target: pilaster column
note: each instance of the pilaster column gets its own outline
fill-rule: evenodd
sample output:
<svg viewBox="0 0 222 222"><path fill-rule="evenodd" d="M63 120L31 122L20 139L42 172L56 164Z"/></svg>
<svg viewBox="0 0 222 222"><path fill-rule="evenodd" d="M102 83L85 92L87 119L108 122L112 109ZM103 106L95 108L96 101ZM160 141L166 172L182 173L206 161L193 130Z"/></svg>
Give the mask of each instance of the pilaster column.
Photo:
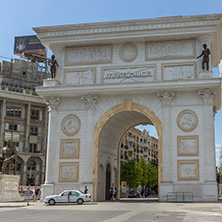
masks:
<svg viewBox="0 0 222 222"><path fill-rule="evenodd" d="M175 95L175 93L171 91L164 91L162 92L158 92L157 95L160 99L162 103L162 111L163 115L162 122L163 129L162 142L162 183L172 183L172 168L173 170L172 161L172 153L176 151L176 147L172 147L172 124L171 107L172 101Z"/></svg>
<svg viewBox="0 0 222 222"><path fill-rule="evenodd" d="M216 90L206 89L204 90L198 90L198 94L202 100L203 108L203 123L204 127L203 132L204 147L205 159L204 163L206 167L205 168L205 181L208 182L216 182L215 165L216 167L215 158L215 148L214 127L214 117L213 108L214 100L216 96Z"/></svg>
<svg viewBox="0 0 222 222"><path fill-rule="evenodd" d="M1 118L0 133L0 138L1 138L0 142L0 146L2 149L4 142L4 128L5 124L6 108L6 100L4 97L1 104ZM0 151L1 153L1 149Z"/></svg>
<svg viewBox="0 0 222 222"><path fill-rule="evenodd" d="M60 103L60 97L56 96L52 96L47 98L48 103L49 107L49 114L48 133L47 147L46 164L46 169L45 184L54 184L54 173L57 171L54 169L54 165L53 163L57 160L55 159L56 155L56 151L57 143L58 143L55 138L55 130L57 127L58 112L58 110L57 110Z"/></svg>
<svg viewBox="0 0 222 222"><path fill-rule="evenodd" d="M95 115L96 105L98 100L98 96L96 95L89 95L85 96L81 96L81 100L86 104L86 116L87 114L86 121L86 127L85 144L86 142L85 149L85 161L84 168L85 166L84 173L84 183L92 183L93 181L93 165L94 141L94 133Z"/></svg>
<svg viewBox="0 0 222 222"><path fill-rule="evenodd" d="M29 139L30 123L30 117L31 109L30 111L31 105L30 101L26 106L26 127L25 142L25 152L28 152L29 150Z"/></svg>

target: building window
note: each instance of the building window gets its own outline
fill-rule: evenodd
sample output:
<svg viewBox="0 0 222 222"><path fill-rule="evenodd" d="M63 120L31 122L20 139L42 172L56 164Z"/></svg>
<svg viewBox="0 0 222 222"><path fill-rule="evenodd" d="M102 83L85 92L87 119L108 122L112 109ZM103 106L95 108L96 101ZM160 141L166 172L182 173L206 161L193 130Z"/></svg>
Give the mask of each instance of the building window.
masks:
<svg viewBox="0 0 222 222"><path fill-rule="evenodd" d="M14 117L18 117L21 118L21 116L22 108L10 106L7 106L6 109L6 116Z"/></svg>
<svg viewBox="0 0 222 222"><path fill-rule="evenodd" d="M23 93L23 89L21 89L13 87L8 87L8 91L20 93Z"/></svg>
<svg viewBox="0 0 222 222"><path fill-rule="evenodd" d="M39 110L35 110L33 108L31 111L31 119L34 120L39 120Z"/></svg>
<svg viewBox="0 0 222 222"><path fill-rule="evenodd" d="M29 162L28 160L28 168L27 166L28 170L36 170L36 162L34 160L30 160Z"/></svg>
<svg viewBox="0 0 222 222"><path fill-rule="evenodd" d="M29 138L29 152L34 153L38 152L37 147L38 149L38 127L30 127Z"/></svg>
<svg viewBox="0 0 222 222"><path fill-rule="evenodd" d="M29 150L30 153L36 153L37 151L37 144L35 143L30 143Z"/></svg>

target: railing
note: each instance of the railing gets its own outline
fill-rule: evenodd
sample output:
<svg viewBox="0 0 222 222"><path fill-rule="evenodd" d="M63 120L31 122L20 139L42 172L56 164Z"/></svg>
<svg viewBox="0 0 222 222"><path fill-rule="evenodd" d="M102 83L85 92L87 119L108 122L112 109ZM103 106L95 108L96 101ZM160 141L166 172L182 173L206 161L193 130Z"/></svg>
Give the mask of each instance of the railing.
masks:
<svg viewBox="0 0 222 222"><path fill-rule="evenodd" d="M193 200L193 194L190 192L171 192L167 194L167 202L192 202Z"/></svg>

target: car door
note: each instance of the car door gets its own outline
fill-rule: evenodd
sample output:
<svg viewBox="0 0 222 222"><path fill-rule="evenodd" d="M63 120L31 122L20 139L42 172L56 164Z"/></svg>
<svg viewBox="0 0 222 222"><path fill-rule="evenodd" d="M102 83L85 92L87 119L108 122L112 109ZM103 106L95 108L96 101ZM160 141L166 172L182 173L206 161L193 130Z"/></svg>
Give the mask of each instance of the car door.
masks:
<svg viewBox="0 0 222 222"><path fill-rule="evenodd" d="M67 191L63 192L60 196L58 196L56 201L62 203L68 203L69 192Z"/></svg>
<svg viewBox="0 0 222 222"><path fill-rule="evenodd" d="M69 202L77 202L77 200L80 195L77 191L70 191L69 196Z"/></svg>

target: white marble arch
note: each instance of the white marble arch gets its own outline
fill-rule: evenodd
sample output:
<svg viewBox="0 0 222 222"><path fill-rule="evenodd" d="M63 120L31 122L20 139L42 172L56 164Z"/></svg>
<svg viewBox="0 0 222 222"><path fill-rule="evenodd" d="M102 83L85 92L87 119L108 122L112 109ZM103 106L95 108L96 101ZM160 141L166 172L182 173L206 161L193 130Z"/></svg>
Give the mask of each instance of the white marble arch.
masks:
<svg viewBox="0 0 222 222"><path fill-rule="evenodd" d="M131 127L137 124L154 124L158 132L160 146L159 157L159 201L167 201L167 193L192 191L193 201L218 201L217 188L215 170L214 115L221 105L221 80L213 77L212 67L217 67L222 57L222 49L221 30L222 22L220 13L215 15L202 15L161 18L87 24L34 28L41 42L55 54L58 65L56 79L44 80L44 85L37 88L37 93L46 99L49 104L49 123L45 182L43 186L43 196L58 192L64 189L82 189L86 184L95 201L101 197L98 178L102 173L101 164L105 175L106 160L111 163L112 169L116 168L119 176L118 146L122 135ZM195 156L189 155L178 155L178 148L177 137L198 136L198 152ZM60 159L60 140L80 140L79 159ZM72 182L61 182L58 177L59 167L64 161L68 164L78 165L78 181ZM61 126L63 119L70 115L79 119L78 130L73 133L65 133ZM184 169L195 159L197 173L194 181L188 177L184 179L179 172L179 166ZM211 51L209 66L209 71L202 70L202 58L196 59L203 49L205 43ZM127 44L134 45L136 50L127 50L127 58L133 59L124 59L121 49ZM77 80L70 83L66 76L70 71L75 73ZM109 81L104 81L104 71L109 70ZM116 183L116 177L112 176L111 183ZM93 70L93 76L88 74L88 70Z"/></svg>

